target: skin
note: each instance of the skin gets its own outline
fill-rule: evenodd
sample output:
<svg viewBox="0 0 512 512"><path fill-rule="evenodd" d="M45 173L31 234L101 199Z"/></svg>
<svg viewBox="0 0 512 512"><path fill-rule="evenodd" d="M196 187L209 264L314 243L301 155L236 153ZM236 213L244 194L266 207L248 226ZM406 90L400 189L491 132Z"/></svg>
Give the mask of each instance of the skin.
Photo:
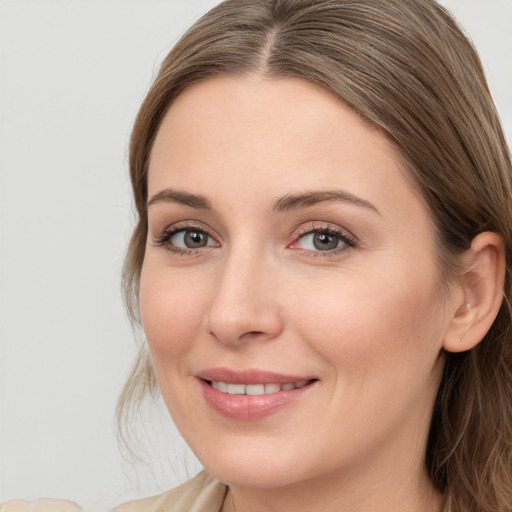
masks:
<svg viewBox="0 0 512 512"><path fill-rule="evenodd" d="M215 78L188 88L170 107L156 137L149 168L149 233L140 284L141 315L158 383L170 413L184 437L208 471L231 487L225 510L314 511L321 502L323 511L441 511L443 498L433 489L423 464L430 417L443 366L442 347L465 298L459 293L444 294L436 264L433 226L427 210L406 177L397 151L384 137L332 95L301 80L254 78ZM249 422L226 418L213 411L204 399L196 373L217 366L313 376L319 381L294 403L261 420ZM370 204L331 199L275 211L275 201L288 195L330 190L342 191ZM328 228L350 235L353 247L332 234L336 249L322 251L313 244L313 234ZM201 196L210 203L210 210L162 196L168 189ZM186 249L182 235L186 229L205 232L206 246ZM162 233L171 228L183 231L162 243Z"/></svg>

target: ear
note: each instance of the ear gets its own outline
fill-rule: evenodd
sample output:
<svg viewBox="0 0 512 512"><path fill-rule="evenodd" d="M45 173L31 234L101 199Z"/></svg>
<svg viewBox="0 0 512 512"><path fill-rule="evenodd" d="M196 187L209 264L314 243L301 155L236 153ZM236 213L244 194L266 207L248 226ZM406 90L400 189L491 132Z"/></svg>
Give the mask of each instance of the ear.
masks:
<svg viewBox="0 0 512 512"><path fill-rule="evenodd" d="M493 323L499 311L503 298L503 290L505 274L505 260L503 243L501 238L497 233L485 232L478 235L472 242L471 247L463 257L465 270L464 275L458 280L453 296L455 301L453 318L445 335L443 346L446 351L453 352L460 352L469 350L476 346L484 337Z"/></svg>

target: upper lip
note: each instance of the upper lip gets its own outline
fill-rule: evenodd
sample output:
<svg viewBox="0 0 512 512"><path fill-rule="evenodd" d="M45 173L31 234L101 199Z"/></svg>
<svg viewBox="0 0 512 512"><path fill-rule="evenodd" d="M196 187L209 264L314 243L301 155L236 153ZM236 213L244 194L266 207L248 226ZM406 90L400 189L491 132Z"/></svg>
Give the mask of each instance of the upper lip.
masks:
<svg viewBox="0 0 512 512"><path fill-rule="evenodd" d="M300 375L282 374L270 371L254 369L240 370L236 370L224 367L217 367L204 370L197 373L196 377L206 381L217 381L236 384L264 384L269 383L284 384L316 379L315 377L307 375Z"/></svg>

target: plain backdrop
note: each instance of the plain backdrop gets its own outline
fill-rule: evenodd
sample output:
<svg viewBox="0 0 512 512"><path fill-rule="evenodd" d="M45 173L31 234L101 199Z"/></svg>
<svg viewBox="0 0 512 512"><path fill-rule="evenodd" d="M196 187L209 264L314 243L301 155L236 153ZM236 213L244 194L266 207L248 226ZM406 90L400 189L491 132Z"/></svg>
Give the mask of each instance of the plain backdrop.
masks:
<svg viewBox="0 0 512 512"><path fill-rule="evenodd" d="M178 484L200 468L162 410L156 408L148 423L144 462L129 464L118 453L113 418L115 403L135 351L133 337L123 309L119 283L122 260L131 226L131 201L127 173L127 151L130 129L139 106L162 58L185 29L217 0L0 0L0 502L16 497L30 499L46 496L74 499L88 511L102 511L133 497L153 494ZM510 142L512 133L512 0L445 0L479 48Z"/></svg>

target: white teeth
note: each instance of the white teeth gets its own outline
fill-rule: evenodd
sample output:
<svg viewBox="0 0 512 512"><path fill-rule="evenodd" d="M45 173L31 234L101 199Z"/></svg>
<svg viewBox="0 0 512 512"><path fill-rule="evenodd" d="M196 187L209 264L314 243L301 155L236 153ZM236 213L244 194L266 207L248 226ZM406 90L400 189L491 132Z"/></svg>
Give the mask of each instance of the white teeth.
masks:
<svg viewBox="0 0 512 512"><path fill-rule="evenodd" d="M212 381L211 383L213 388L218 390L224 393L227 393L228 391L228 387L226 383L224 382L216 381Z"/></svg>
<svg viewBox="0 0 512 512"><path fill-rule="evenodd" d="M306 380L304 380L294 383L276 384L278 383L258 384L235 384L218 381L211 381L211 386L215 389L224 393L235 395L245 395L257 396L259 395L276 393L282 391L287 391L301 388L306 386L310 382Z"/></svg>
<svg viewBox="0 0 512 512"><path fill-rule="evenodd" d="M249 395L261 395L265 393L265 386L262 384L255 384L251 385L246 385L246 394Z"/></svg>
<svg viewBox="0 0 512 512"><path fill-rule="evenodd" d="M272 384L265 384L264 386L264 390L266 394L271 393L276 393L280 391L281 390L281 386L278 384L270 383Z"/></svg>
<svg viewBox="0 0 512 512"><path fill-rule="evenodd" d="M243 384L227 384L227 392L228 394L237 395L245 394L246 386Z"/></svg>

